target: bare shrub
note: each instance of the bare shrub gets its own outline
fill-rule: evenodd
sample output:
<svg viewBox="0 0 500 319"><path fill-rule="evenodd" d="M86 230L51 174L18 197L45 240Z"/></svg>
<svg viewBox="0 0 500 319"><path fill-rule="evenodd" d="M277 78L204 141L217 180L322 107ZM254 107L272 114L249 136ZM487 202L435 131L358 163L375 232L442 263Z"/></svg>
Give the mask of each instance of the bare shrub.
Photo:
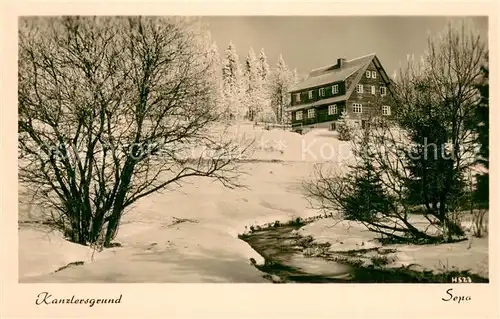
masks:
<svg viewBox="0 0 500 319"><path fill-rule="evenodd" d="M105 228L103 245L107 246L115 236L125 210L137 201L151 194L180 186L183 179L194 176L203 176L217 179L228 187L237 187L238 168L234 159L245 151L246 146L240 144L224 130L214 130L220 116L217 84L213 82L214 67L210 41L192 19L147 17L104 17L49 17L20 19L18 80L19 130L19 179L22 184L36 195L36 204L45 208L57 225L71 241L83 244L98 244Z"/></svg>

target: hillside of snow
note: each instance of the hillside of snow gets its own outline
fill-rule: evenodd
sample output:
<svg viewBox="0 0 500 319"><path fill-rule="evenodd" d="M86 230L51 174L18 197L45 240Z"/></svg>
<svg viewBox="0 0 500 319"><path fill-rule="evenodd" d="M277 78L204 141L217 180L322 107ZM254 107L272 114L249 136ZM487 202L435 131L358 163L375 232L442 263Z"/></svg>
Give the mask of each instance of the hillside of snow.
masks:
<svg viewBox="0 0 500 319"><path fill-rule="evenodd" d="M125 214L116 240L122 246L106 249L101 252L66 241L59 232L31 222L40 219L41 213L38 208L20 202L19 219L19 281L24 282L268 282L250 262L251 257L258 265L264 262L263 258L246 243L236 237L252 225L260 225L278 220L283 222L300 217L309 217L319 213L311 209L301 190L303 180L310 177L317 162L329 162L334 167L342 167L341 162L350 156L349 144L338 140L335 134L326 130L312 131L304 135L278 129L266 130L249 123L231 127L233 136L254 140L251 156L242 164L243 174L240 181L248 188L229 189L222 186L219 182L206 178L187 179L179 190L154 194L139 201ZM361 241L369 242L374 236L361 229L350 232L344 227L331 227L331 219L324 219L306 226L300 231L319 240L330 240L334 247L343 245L353 247ZM464 258L480 260L487 252L487 240L482 249L469 249L471 255ZM416 249L402 248L402 256L409 260ZM428 257L438 259L446 257L446 248L439 250L439 256ZM83 265L71 265L64 269L59 269L73 262L83 262ZM25 201L28 195L21 192L19 197ZM458 256L456 250L449 253Z"/></svg>

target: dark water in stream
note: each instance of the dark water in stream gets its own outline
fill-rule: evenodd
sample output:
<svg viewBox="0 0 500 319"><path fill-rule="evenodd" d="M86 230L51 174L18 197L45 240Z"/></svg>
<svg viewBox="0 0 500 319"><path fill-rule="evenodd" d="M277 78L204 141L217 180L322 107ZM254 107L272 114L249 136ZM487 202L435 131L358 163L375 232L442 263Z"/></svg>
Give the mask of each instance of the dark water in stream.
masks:
<svg viewBox="0 0 500 319"><path fill-rule="evenodd" d="M262 230L255 231L250 234L242 236L241 239L245 241L266 260L265 265L257 266L260 270L274 276L278 276L281 282L325 283L330 282L349 282L351 267L337 262L318 257L308 257L304 256L303 251L307 245L304 240L301 241L302 237L292 232L300 227L298 226L280 226Z"/></svg>
<svg viewBox="0 0 500 319"><path fill-rule="evenodd" d="M265 265L255 265L260 270L268 274L267 278L274 282L289 283L450 283L453 276L471 276L474 283L487 283L488 279L462 272L451 272L444 274L434 274L430 272L420 272L407 269L395 268L365 267L338 261L333 252L316 257L304 256L303 251L312 245L312 241L295 233L300 226L293 225L273 227L256 231L239 237L246 242L266 260Z"/></svg>
<svg viewBox="0 0 500 319"><path fill-rule="evenodd" d="M259 230L241 238L245 241L266 260L266 264L262 266L257 266L260 270L269 274L276 275L283 281L288 282L345 282L349 281L351 267L336 262L317 257L305 257L302 252L306 248L300 245L300 237L292 231L300 227L294 226L280 226L264 230Z"/></svg>

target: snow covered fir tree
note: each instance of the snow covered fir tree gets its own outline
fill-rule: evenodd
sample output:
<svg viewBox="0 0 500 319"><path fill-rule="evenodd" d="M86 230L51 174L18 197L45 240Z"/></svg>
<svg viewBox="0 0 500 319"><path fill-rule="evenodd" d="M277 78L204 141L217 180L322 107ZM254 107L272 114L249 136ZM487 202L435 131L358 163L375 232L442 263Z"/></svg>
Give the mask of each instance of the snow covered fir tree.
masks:
<svg viewBox="0 0 500 319"><path fill-rule="evenodd" d="M346 141L351 140L353 132L352 131L352 126L349 122L349 117L345 111L342 111L342 112L336 125L336 129L338 133L338 136L339 140Z"/></svg>

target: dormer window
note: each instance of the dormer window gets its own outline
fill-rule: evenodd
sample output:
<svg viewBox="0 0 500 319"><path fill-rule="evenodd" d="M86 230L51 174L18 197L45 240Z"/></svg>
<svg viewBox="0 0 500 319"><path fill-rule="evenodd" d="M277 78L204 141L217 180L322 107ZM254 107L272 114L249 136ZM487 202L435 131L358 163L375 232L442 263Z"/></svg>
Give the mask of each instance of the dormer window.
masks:
<svg viewBox="0 0 500 319"><path fill-rule="evenodd" d="M313 92L311 89L308 93L309 100L310 99L314 98L313 97Z"/></svg>
<svg viewBox="0 0 500 319"><path fill-rule="evenodd" d="M300 93L296 93L295 96L295 100L296 102L300 102L301 100L301 94Z"/></svg>
<svg viewBox="0 0 500 319"><path fill-rule="evenodd" d="M371 78L371 71L366 71L366 78Z"/></svg>
<svg viewBox="0 0 500 319"><path fill-rule="evenodd" d="M337 94L338 94L339 89L337 84L335 85L333 85L332 88L332 95Z"/></svg>
<svg viewBox="0 0 500 319"><path fill-rule="evenodd" d="M324 95L325 97L325 89L324 88L320 88L319 91L319 96L323 97Z"/></svg>

